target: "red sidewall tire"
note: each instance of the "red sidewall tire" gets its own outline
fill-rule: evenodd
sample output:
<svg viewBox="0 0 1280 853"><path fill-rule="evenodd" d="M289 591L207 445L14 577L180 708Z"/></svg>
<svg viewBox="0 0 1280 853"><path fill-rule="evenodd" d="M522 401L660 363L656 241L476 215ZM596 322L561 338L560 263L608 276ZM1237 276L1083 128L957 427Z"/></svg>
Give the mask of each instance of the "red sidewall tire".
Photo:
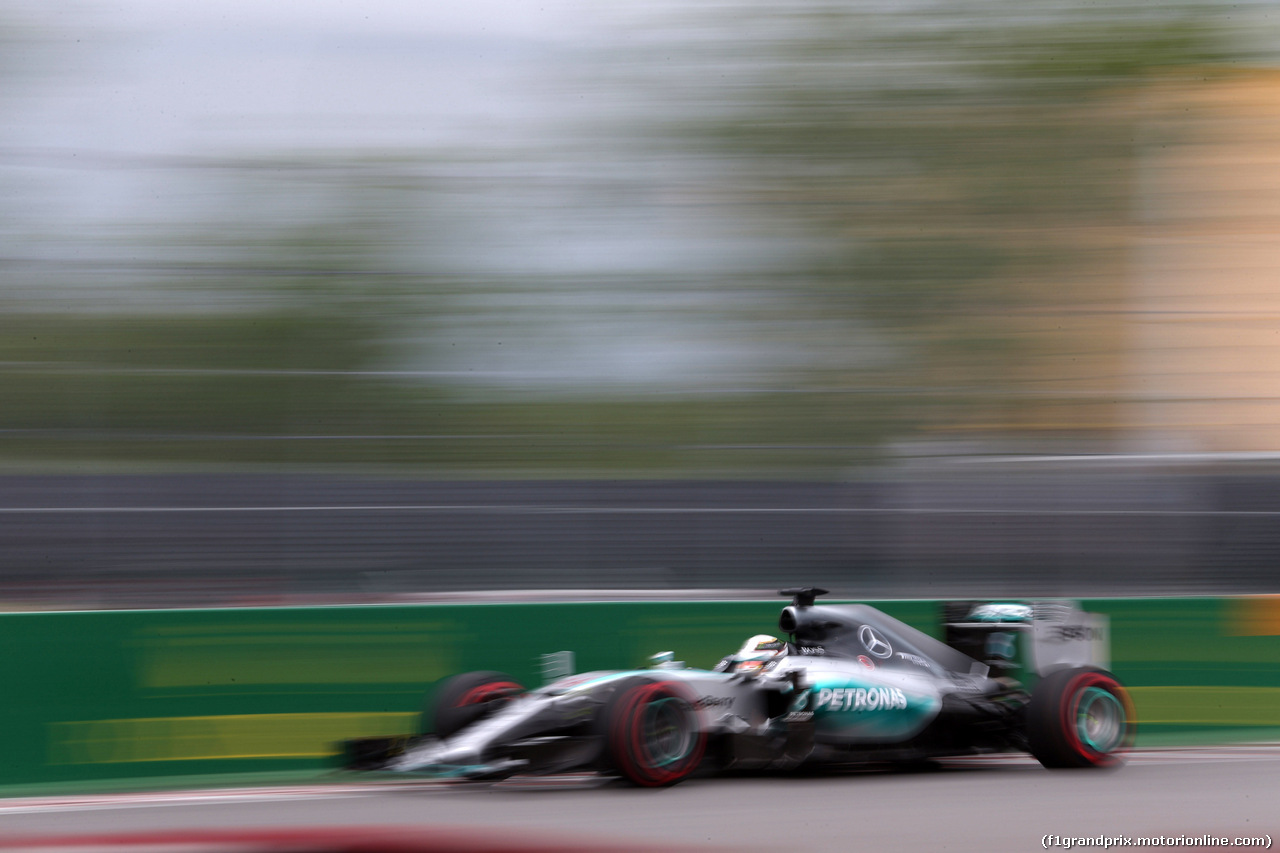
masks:
<svg viewBox="0 0 1280 853"><path fill-rule="evenodd" d="M513 697L525 692L523 687L507 674L491 671L475 671L454 676L441 682L423 709L423 733L433 733L440 737L448 737L465 727L491 714Z"/></svg>
<svg viewBox="0 0 1280 853"><path fill-rule="evenodd" d="M620 684L604 709L606 756L610 765L627 781L640 787L663 787L679 783L697 770L705 753L706 739L693 699L684 686L672 681L654 681L638 678Z"/></svg>
<svg viewBox="0 0 1280 853"><path fill-rule="evenodd" d="M1077 668L1057 671L1044 678L1034 690L1027 712L1028 738L1033 755L1046 767L1057 768L1080 767L1111 767L1119 765L1133 742L1136 728L1136 718L1131 698L1119 681L1108 672L1094 668ZM1093 744L1084 732L1090 717L1090 705L1100 703L1102 710L1112 718L1107 720L1106 743Z"/></svg>
<svg viewBox="0 0 1280 853"><path fill-rule="evenodd" d="M1132 743L1132 734L1121 734L1121 742L1114 748L1102 753L1082 738L1079 725L1074 724L1081 712L1081 702L1089 690L1098 689L1106 692L1117 699L1124 713L1123 729L1132 730L1135 718L1132 703L1127 692L1114 677L1102 672L1084 671L1075 674L1062 696L1060 711L1068 744L1075 758L1084 765L1095 766L1113 766L1122 762L1124 753Z"/></svg>

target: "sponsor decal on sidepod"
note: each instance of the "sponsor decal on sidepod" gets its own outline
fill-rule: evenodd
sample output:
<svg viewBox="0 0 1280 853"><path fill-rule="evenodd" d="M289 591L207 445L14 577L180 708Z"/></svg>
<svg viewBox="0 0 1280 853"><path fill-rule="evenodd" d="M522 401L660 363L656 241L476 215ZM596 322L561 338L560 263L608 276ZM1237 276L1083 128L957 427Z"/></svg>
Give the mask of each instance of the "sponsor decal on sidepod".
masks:
<svg viewBox="0 0 1280 853"><path fill-rule="evenodd" d="M815 707L820 708L825 706L828 710L847 711L901 710L908 707L907 698L901 689L889 687L874 687L872 688L823 688L818 691Z"/></svg>

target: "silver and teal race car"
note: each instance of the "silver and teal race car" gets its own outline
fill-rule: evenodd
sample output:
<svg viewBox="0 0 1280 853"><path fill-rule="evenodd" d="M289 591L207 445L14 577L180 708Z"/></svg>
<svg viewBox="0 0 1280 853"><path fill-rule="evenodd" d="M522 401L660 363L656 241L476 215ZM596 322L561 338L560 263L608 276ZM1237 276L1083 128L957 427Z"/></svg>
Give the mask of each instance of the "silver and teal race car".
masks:
<svg viewBox="0 0 1280 853"><path fill-rule="evenodd" d="M573 673L529 692L500 672L470 672L446 680L435 690L422 735L347 741L344 751L346 767L480 780L592 770L612 774L638 786L669 786L701 771L786 770L803 766L885 762L925 762L943 757L1014 751L1028 752L1048 768L1116 766L1134 739L1135 721L1131 699L1107 669L1108 626L1105 618L1060 602L1022 603L952 602L946 607L944 643L868 605L820 605L815 602L825 589L783 589L792 600L779 617L780 637L757 635L712 670L686 668L667 653L656 655L651 669Z"/></svg>

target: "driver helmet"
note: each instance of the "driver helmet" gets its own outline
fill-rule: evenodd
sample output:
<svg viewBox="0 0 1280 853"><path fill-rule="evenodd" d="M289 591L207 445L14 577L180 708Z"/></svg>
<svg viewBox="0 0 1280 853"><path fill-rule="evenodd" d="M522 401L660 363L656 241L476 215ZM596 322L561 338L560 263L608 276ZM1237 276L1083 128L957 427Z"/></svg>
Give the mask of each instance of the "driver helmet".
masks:
<svg viewBox="0 0 1280 853"><path fill-rule="evenodd" d="M786 652L787 644L775 636L760 634L750 637L732 657L732 664L729 668L730 672L740 674L757 674L772 668Z"/></svg>

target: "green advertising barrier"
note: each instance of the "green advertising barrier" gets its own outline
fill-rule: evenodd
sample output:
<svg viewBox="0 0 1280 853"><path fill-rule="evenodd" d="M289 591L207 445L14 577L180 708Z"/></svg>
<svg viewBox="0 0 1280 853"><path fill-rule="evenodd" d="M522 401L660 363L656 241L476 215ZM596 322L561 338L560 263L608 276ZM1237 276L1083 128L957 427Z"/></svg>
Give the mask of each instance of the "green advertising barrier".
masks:
<svg viewBox="0 0 1280 853"><path fill-rule="evenodd" d="M1110 616L1112 668L1131 690L1139 720L1139 744L1280 740L1280 595L1254 597L1084 601L1084 608Z"/></svg>
<svg viewBox="0 0 1280 853"><path fill-rule="evenodd" d="M0 637L7 651L0 675L9 693L0 715L6 742L0 785L243 772L320 770L332 764L335 743L346 738L414 731L425 691L437 678L472 669L499 669L530 685L541 683L540 655L571 649L579 670L639 667L656 651L670 650L692 666L711 666L751 634L775 631L779 601L454 604L0 614ZM1087 600L1085 608L1111 617L1112 669L1132 690L1140 721L1139 744L1280 738L1280 598ZM937 601L879 602L884 611L937 636L941 605Z"/></svg>

